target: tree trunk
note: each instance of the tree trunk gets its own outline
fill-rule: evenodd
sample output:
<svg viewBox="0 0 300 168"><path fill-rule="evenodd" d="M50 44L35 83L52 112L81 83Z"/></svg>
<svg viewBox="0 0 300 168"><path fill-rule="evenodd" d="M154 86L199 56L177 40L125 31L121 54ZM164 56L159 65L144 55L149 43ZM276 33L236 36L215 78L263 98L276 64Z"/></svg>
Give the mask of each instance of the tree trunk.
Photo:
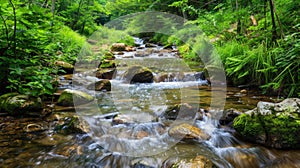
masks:
<svg viewBox="0 0 300 168"><path fill-rule="evenodd" d="M14 4L13 5L12 0L9 0L9 2L12 6L13 10L14 23L13 38L12 37L13 45L13 50L14 56L16 59L16 43L17 45L16 38L17 23L16 12L16 10Z"/></svg>
<svg viewBox="0 0 300 168"><path fill-rule="evenodd" d="M274 13L274 4L273 0L269 0L270 8L272 23L272 42L273 42L277 39L276 24Z"/></svg>

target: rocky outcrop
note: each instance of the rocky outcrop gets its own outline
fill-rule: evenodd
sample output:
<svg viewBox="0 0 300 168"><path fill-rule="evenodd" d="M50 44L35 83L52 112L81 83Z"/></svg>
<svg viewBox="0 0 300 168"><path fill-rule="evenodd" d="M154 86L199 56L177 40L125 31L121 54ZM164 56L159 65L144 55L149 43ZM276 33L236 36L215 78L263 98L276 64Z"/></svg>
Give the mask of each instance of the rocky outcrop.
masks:
<svg viewBox="0 0 300 168"><path fill-rule="evenodd" d="M32 97L27 95L23 95L16 93L8 93L1 96L0 97L0 112L6 112L12 115L26 115L26 114L31 112L40 111L43 109L42 104L42 102L40 98Z"/></svg>
<svg viewBox="0 0 300 168"><path fill-rule="evenodd" d="M182 124L178 125L177 125L171 128L170 128L168 132L169 136L179 139L194 139L203 140L207 140L211 137L209 135L199 128L189 124L185 123Z"/></svg>
<svg viewBox="0 0 300 168"><path fill-rule="evenodd" d="M300 99L296 98L290 98L278 103L260 102L257 104L257 108L244 113L234 119L234 123L233 126L238 133L247 140L257 143L276 148L300 148L300 116Z"/></svg>
<svg viewBox="0 0 300 168"><path fill-rule="evenodd" d="M154 79L154 77L152 73L152 71L145 67L141 66L132 66L126 71L123 77L124 77L125 81L126 81L132 84L135 83L152 83Z"/></svg>
<svg viewBox="0 0 300 168"><path fill-rule="evenodd" d="M100 91L111 91L111 83L108 79L104 79L99 81L89 84L91 85L88 85L87 89L91 90Z"/></svg>
<svg viewBox="0 0 300 168"><path fill-rule="evenodd" d="M90 95L84 92L75 90L67 89L61 93L61 94L57 102L58 105L65 106L69 106L85 104L94 100L93 96Z"/></svg>

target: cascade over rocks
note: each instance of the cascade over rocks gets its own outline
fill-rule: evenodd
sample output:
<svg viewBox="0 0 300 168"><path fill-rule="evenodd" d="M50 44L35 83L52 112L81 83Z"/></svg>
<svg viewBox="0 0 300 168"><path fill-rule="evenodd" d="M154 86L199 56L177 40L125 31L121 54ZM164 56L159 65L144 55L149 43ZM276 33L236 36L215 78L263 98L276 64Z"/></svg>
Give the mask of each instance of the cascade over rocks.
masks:
<svg viewBox="0 0 300 168"><path fill-rule="evenodd" d="M242 114L234 119L233 126L238 133L247 140L257 143L276 148L300 148L300 110L300 98L289 98L279 103L259 102L256 108Z"/></svg>

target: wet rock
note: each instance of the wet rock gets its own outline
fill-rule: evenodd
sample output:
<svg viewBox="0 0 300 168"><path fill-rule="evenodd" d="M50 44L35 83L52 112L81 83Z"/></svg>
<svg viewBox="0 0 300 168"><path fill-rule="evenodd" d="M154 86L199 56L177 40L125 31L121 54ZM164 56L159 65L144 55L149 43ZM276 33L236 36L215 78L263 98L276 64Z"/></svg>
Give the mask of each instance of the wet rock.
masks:
<svg viewBox="0 0 300 168"><path fill-rule="evenodd" d="M73 145L68 145L61 148L58 148L55 152L55 154L60 155L66 157L68 157L76 155L82 155L83 153L83 147L78 145L79 144L75 144Z"/></svg>
<svg viewBox="0 0 300 168"><path fill-rule="evenodd" d="M156 45L151 43L147 43L146 42L145 47L149 48L153 48L157 46Z"/></svg>
<svg viewBox="0 0 300 168"><path fill-rule="evenodd" d="M57 117L57 121L54 125L54 128L55 132L66 135L68 134L79 133L86 133L90 132L90 128L88 123L77 115L71 114L70 113L66 115L62 114L56 114L55 117Z"/></svg>
<svg viewBox="0 0 300 168"><path fill-rule="evenodd" d="M137 52L133 55L136 57L142 57L149 56L143 51L135 51Z"/></svg>
<svg viewBox="0 0 300 168"><path fill-rule="evenodd" d="M122 58L134 58L134 56L130 55L124 55L126 56L122 56Z"/></svg>
<svg viewBox="0 0 300 168"><path fill-rule="evenodd" d="M41 112L42 110L42 102L40 98L32 97L27 95L23 95L16 93L8 93L1 96L0 97L0 112L6 112L12 115L25 115L30 113L31 112Z"/></svg>
<svg viewBox="0 0 300 168"><path fill-rule="evenodd" d="M240 92L240 93L245 94L247 94L248 91L246 89L242 89Z"/></svg>
<svg viewBox="0 0 300 168"><path fill-rule="evenodd" d="M152 83L154 79L154 77L152 73L152 71L145 67L139 66L132 66L125 72L124 76L123 76L126 81L132 84L135 83Z"/></svg>
<svg viewBox="0 0 300 168"><path fill-rule="evenodd" d="M90 85L86 88L90 90L101 91L111 91L111 82L109 80L105 79L98 81L90 84Z"/></svg>
<svg viewBox="0 0 300 168"><path fill-rule="evenodd" d="M112 51L125 51L126 49L126 44L122 43L114 43L113 45L112 43L111 50Z"/></svg>
<svg viewBox="0 0 300 168"><path fill-rule="evenodd" d="M103 69L99 68L96 72L96 75L95 76L100 79L113 79L115 76L117 70L115 69L117 68L111 68Z"/></svg>
<svg viewBox="0 0 300 168"><path fill-rule="evenodd" d="M211 160L210 160L204 156L199 155L194 158L189 160L184 159L180 161L179 162L174 164L171 168L213 168L214 166L214 165Z"/></svg>
<svg viewBox="0 0 300 168"><path fill-rule="evenodd" d="M39 145L46 146L55 146L62 143L70 140L71 138L64 135L56 134L52 134L54 135L48 135L40 139L35 140L34 142L39 143Z"/></svg>
<svg viewBox="0 0 300 168"><path fill-rule="evenodd" d="M31 132L35 132L44 131L45 129L42 125L33 123L29 124L24 128L25 131L30 133Z"/></svg>
<svg viewBox="0 0 300 168"><path fill-rule="evenodd" d="M159 82L170 82L174 81L176 76L175 75L174 73L161 73L156 77L156 81Z"/></svg>
<svg viewBox="0 0 300 168"><path fill-rule="evenodd" d="M205 74L205 72L201 71L203 72L196 72L194 75L196 80L205 80L206 79Z"/></svg>
<svg viewBox="0 0 300 168"><path fill-rule="evenodd" d="M237 148L238 149L232 150L234 149L229 149L223 153L222 154L225 159L235 168L245 168L252 167L250 168L260 167L259 164L259 159L255 153L254 152L242 150ZM264 157L263 155L260 157Z"/></svg>
<svg viewBox="0 0 300 168"><path fill-rule="evenodd" d="M136 51L136 48L127 46L125 49L125 51L130 52Z"/></svg>
<svg viewBox="0 0 300 168"><path fill-rule="evenodd" d="M232 126L234 118L235 118L241 114L241 112L235 109L231 108L229 109L227 109L223 111L223 114L219 121L221 125L225 125Z"/></svg>
<svg viewBox="0 0 300 168"><path fill-rule="evenodd" d="M73 73L74 69L74 66L73 65L63 61L56 61L55 60L54 65L60 68L66 72L67 73Z"/></svg>
<svg viewBox="0 0 300 168"><path fill-rule="evenodd" d="M161 117L165 119L172 120L190 120L195 119L196 115L197 117L198 110L190 105L186 103L181 103L183 104L177 104L170 106L162 113Z"/></svg>
<svg viewBox="0 0 300 168"><path fill-rule="evenodd" d="M260 102L257 104L257 108L244 113L234 119L234 123L233 126L238 133L247 140L253 142L276 148L300 148L300 139L299 135L300 131L300 99L296 98L290 98L278 103Z"/></svg>
<svg viewBox="0 0 300 168"><path fill-rule="evenodd" d="M69 106L85 104L94 100L93 96L90 95L84 92L75 90L67 89L61 93L61 94L57 102L58 105L65 106Z"/></svg>
<svg viewBox="0 0 300 168"><path fill-rule="evenodd" d="M170 128L168 132L169 136L176 138L183 139L196 139L203 140L207 140L211 137L209 135L199 128L189 124L186 123L182 123L184 124L177 125L171 128Z"/></svg>

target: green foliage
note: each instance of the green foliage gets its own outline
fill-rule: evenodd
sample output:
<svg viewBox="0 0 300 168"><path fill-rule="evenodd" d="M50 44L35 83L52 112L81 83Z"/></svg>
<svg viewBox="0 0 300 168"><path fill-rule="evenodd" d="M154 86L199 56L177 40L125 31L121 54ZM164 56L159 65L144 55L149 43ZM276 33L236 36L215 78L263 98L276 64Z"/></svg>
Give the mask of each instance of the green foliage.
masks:
<svg viewBox="0 0 300 168"><path fill-rule="evenodd" d="M50 44L45 47L45 53L54 57L58 57L56 59L67 62L73 64L76 62L79 53L83 46L88 47L85 43L86 43L86 38L80 35L69 28L65 26L61 26L63 27L57 32L55 36L56 36ZM88 53L91 54L91 52Z"/></svg>

